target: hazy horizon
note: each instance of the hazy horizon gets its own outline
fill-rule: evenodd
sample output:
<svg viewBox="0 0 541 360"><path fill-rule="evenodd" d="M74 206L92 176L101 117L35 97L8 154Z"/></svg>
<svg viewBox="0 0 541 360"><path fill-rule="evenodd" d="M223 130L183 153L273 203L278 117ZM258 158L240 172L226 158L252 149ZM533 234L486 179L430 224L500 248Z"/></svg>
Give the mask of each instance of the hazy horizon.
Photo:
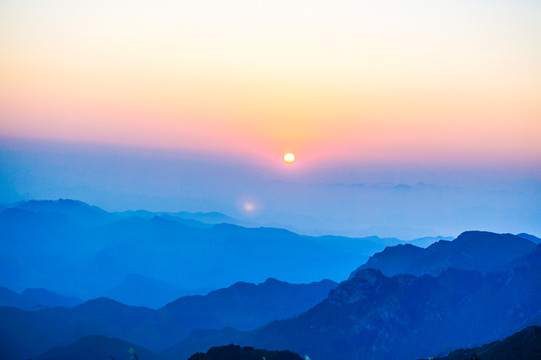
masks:
<svg viewBox="0 0 541 360"><path fill-rule="evenodd" d="M63 1L10 0L0 3L0 44L4 50L0 59L0 139L2 186L0 200L74 198L112 210L141 209L172 211L219 211L258 224L278 226L309 234L379 235L406 238L433 235L455 236L467 229L541 234L541 96L541 42L541 4L531 1L379 1L319 1L257 2L241 0L226 4L217 0L136 2L130 1ZM282 158L287 151L296 154L296 161L287 165Z"/></svg>
<svg viewBox="0 0 541 360"><path fill-rule="evenodd" d="M491 169L468 166L439 167L414 164L331 164L306 170L301 168L277 168L239 158L232 159L222 155L117 146L3 138L0 158L2 182L0 201L6 203L20 200L72 198L113 211L135 210L208 212L219 211L251 225L283 227L300 233L317 235L378 236L406 239L425 236L456 236L464 231L474 229L501 232L541 234L540 225L535 221L540 215L539 199L541 192L541 183L534 169L523 168L519 165Z"/></svg>

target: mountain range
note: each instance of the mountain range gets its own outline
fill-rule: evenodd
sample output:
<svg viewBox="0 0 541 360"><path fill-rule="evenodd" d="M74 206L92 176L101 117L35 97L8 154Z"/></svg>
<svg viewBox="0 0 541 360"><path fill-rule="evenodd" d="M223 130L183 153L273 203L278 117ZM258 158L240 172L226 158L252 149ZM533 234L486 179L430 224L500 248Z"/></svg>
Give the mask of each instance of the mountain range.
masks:
<svg viewBox="0 0 541 360"><path fill-rule="evenodd" d="M9 345L0 352L0 358L32 358L55 346L66 346L82 337L93 335L100 335L112 338L117 338L143 346L154 351L164 350L178 343L196 329L221 329L227 326L233 326L239 329L248 330L261 326L272 321L298 315L320 302L337 284L329 280L308 284L290 284L273 279L269 279L258 285L240 282L227 288L214 291L205 296L191 296L183 297L157 310L140 307L128 306L106 298L101 298L89 301L70 309L58 307L34 311L25 311L11 307L0 307L0 336L9 339Z"/></svg>
<svg viewBox="0 0 541 360"><path fill-rule="evenodd" d="M57 346L50 349L36 358L36 360L71 360L75 359L82 360L113 359L131 359L130 355L135 354L139 360L162 360L162 357L141 346L118 339L105 337L100 335L83 336L71 344L66 346Z"/></svg>
<svg viewBox="0 0 541 360"><path fill-rule="evenodd" d="M26 289L20 294L9 289L0 286L0 306L9 306L19 308L25 310L36 310L53 307L65 307L70 308L82 303L83 301L79 299L58 294L45 289L34 289L32 288Z"/></svg>
<svg viewBox="0 0 541 360"><path fill-rule="evenodd" d="M404 242L394 238L383 239L378 237L354 238L331 236L311 237L276 228L248 228L231 224L214 222L232 220L224 214L156 213L141 211L122 213L109 213L97 207L73 200L41 201L34 200L7 206L0 214L0 285L16 290L41 287L59 293L83 299L90 299L105 296L134 305L157 308L181 296L224 287L238 281L259 282L271 277L294 283L306 283L328 278L338 281L345 279L352 269L386 247ZM145 281L145 288L135 288L130 278L137 277Z"/></svg>
<svg viewBox="0 0 541 360"><path fill-rule="evenodd" d="M494 271L463 270L448 268L435 275L427 274L416 276L409 274L402 274L391 277L385 276L380 270L367 268L355 271L349 279L341 283L325 300L306 312L296 317L274 322L250 332L238 333L228 331L229 337L215 333L195 334L180 344L175 350L176 358L182 358L196 350L191 344L209 346L206 336L213 340L215 345L223 345L231 342L270 349L289 349L299 353L325 359L359 358L366 359L411 359L445 354L456 348L471 347L503 338L529 325L541 325L541 245L532 244L532 250L524 255L510 260L508 264ZM462 237L458 243L467 250L470 238L472 248L477 248L476 234L484 238L490 234L473 232ZM524 243L514 237L504 236L504 241L521 249ZM499 233L490 235L500 238Z"/></svg>
<svg viewBox="0 0 541 360"><path fill-rule="evenodd" d="M221 356L267 356L252 347L269 351L288 350L316 359L335 360L349 358L403 360L451 356L474 356L466 348L481 352L487 356L519 344L536 351L528 342L535 341L537 328L528 326L541 325L541 244L537 237L527 234L498 234L480 231L466 231L453 240L437 239L425 248L396 239L331 237L310 237L275 228L248 228L231 224L212 224L201 221L206 215L178 220L170 214L136 216L108 212L77 201L64 200L48 202L25 202L6 207L0 214L0 283L19 291L24 283L54 290L30 289L19 293L0 287L0 312L0 359L53 359L111 357L128 358L130 348L149 359L211 359ZM58 294L73 294L77 287L89 289L88 294L109 294L131 304L147 303L156 308L129 305L101 296L85 302ZM278 273L289 278L289 283L267 276L265 281L238 281L226 288L219 285L229 279L251 279ZM179 293L204 286L220 288L206 294L177 297ZM330 280L298 284L300 279L315 279L324 273L346 280L338 284ZM419 239L417 243L428 243L433 240ZM145 295L155 291L154 298Z"/></svg>
<svg viewBox="0 0 541 360"><path fill-rule="evenodd" d="M349 279L339 284L328 281L307 285L291 285L272 279L258 285L237 283L229 288L212 292L205 296L183 297L157 310L128 306L103 298L86 302L71 309L59 308L25 311L9 307L0 307L0 317L5 320L0 326L0 334L10 345L6 358L34 357L56 346L67 346L84 336L97 335L120 339L149 349L165 359L182 359L212 347L233 343L275 350L289 349L298 353L325 359L359 358L370 359L408 359L443 355L457 348L470 347L500 339L527 326L541 324L541 245L529 244L530 251L520 256L527 240L515 236L478 232L467 232L456 238L457 244L444 245L451 255L458 245L465 254L475 254L475 248L492 246L488 238L503 242L497 248L514 255L507 258L507 264L491 263L492 271L447 268L437 274L385 276L380 270L369 268L355 270ZM295 305L295 299L307 300L305 304Z"/></svg>
<svg viewBox="0 0 541 360"><path fill-rule="evenodd" d="M252 347L242 347L231 344L231 345L219 347L214 347L210 349L205 353L197 353L191 356L188 360L258 360L262 359L267 360L302 360L302 358L297 354L287 351L271 351L259 349L255 349Z"/></svg>
<svg viewBox="0 0 541 360"><path fill-rule="evenodd" d="M525 360L536 360L541 358L541 326L530 326L504 339L473 348L456 350L444 357L430 358L425 360L498 360L518 359ZM70 360L76 358L80 360L88 360L112 358L121 359L132 353L145 360L164 360L166 356L154 354L146 348L117 339L113 339L98 335L82 337L68 346L52 348L37 358L37 360ZM200 352L194 354L187 360L258 360L263 359L272 360L298 360L303 359L296 354L288 351L272 351L255 349L251 347L241 347L232 345L210 348L205 354Z"/></svg>
<svg viewBox="0 0 541 360"><path fill-rule="evenodd" d="M531 326L502 340L496 341L482 346L469 349L464 349L456 350L444 357L432 358L430 360L506 360L511 359L532 360L541 359L541 327L537 326Z"/></svg>
<svg viewBox="0 0 541 360"><path fill-rule="evenodd" d="M401 244L388 247L381 252L375 254L364 264L351 274L350 279L358 271L364 269L377 269L387 276L393 276L399 274L421 275L426 274L437 275L446 269L451 268L466 270L493 271L498 269L513 260L527 254L535 248L535 243L521 236L509 234L500 234L478 231L469 231L463 233L452 241L441 240L425 248L421 248L408 244Z"/></svg>

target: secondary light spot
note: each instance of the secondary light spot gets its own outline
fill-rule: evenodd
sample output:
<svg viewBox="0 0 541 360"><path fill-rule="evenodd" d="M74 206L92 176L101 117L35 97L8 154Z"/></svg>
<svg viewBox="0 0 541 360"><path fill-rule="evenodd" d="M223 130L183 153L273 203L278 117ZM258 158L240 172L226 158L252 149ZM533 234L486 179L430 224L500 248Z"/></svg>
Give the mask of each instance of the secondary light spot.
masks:
<svg viewBox="0 0 541 360"><path fill-rule="evenodd" d="M243 207L245 211L250 213L254 211L255 210L255 206L254 204L250 202L245 202L247 203L244 203Z"/></svg>

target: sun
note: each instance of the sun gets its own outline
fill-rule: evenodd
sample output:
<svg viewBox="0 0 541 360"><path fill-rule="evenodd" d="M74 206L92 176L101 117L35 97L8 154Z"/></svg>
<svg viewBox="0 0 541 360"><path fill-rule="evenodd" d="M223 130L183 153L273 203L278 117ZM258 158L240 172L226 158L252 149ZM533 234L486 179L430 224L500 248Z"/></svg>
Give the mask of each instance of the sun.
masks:
<svg viewBox="0 0 541 360"><path fill-rule="evenodd" d="M292 163L295 159L295 155L294 154L289 152L284 155L284 161L288 163Z"/></svg>

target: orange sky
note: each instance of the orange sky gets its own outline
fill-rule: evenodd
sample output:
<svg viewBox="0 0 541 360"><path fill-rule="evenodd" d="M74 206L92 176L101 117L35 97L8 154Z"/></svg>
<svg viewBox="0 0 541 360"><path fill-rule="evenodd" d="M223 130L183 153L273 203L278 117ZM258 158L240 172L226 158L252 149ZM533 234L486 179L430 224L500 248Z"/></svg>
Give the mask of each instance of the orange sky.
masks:
<svg viewBox="0 0 541 360"><path fill-rule="evenodd" d="M454 163L469 162L513 163L519 161L539 167L541 156L541 44L541 6L532 1L417 1L349 2L301 1L258 3L251 1L234 1L226 7L219 1L184 2L158 1L151 5L130 1L60 1L43 2L26 0L7 1L0 4L0 134L9 136L130 145L237 154L256 159L281 159L283 152L292 151L308 163L337 161Z"/></svg>

